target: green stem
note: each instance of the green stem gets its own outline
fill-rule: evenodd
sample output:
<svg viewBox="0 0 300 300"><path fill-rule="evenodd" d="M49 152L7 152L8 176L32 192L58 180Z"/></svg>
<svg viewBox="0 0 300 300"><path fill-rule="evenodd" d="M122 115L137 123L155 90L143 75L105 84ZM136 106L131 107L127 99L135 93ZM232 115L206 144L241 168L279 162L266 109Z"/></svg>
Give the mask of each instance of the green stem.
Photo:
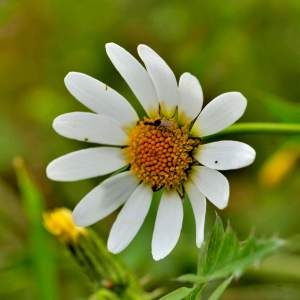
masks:
<svg viewBox="0 0 300 300"><path fill-rule="evenodd" d="M300 124L284 123L240 123L231 126L228 128L216 134L211 135L204 138L205 141L209 140L214 140L220 137L235 135L246 134L274 134L291 135L295 135L300 134Z"/></svg>

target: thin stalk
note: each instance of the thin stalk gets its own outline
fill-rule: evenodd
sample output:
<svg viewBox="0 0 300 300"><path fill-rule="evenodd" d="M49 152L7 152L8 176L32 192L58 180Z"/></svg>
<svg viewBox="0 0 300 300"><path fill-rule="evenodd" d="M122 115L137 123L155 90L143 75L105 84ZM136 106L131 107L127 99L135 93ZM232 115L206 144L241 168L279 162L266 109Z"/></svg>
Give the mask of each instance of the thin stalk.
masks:
<svg viewBox="0 0 300 300"><path fill-rule="evenodd" d="M236 135L247 134L265 134L288 135L300 135L300 124L286 123L261 123L241 123L233 125L226 129L218 133L205 137L204 140L207 141L215 140L221 137Z"/></svg>

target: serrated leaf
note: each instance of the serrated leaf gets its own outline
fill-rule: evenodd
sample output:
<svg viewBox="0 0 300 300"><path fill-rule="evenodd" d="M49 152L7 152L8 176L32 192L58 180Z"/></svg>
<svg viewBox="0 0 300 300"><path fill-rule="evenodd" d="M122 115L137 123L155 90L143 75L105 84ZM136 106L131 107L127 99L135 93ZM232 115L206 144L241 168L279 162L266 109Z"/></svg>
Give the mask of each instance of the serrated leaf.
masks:
<svg viewBox="0 0 300 300"><path fill-rule="evenodd" d="M231 282L233 278L233 275L222 282L213 292L208 299L209 300L216 300L220 299L220 298L224 292Z"/></svg>
<svg viewBox="0 0 300 300"><path fill-rule="evenodd" d="M159 299L162 300L180 300L184 299L189 296L194 289L193 288L181 287L166 295Z"/></svg>
<svg viewBox="0 0 300 300"><path fill-rule="evenodd" d="M224 230L222 221L218 215L216 215L216 219L215 222L210 238L208 242L205 246L206 249L205 254L205 260L201 267L201 262L199 262L200 266L201 268L202 266L202 272L201 270L197 271L204 274L209 272L213 267L216 262L216 257L218 256L220 243L222 242L222 238L224 234ZM200 254L200 258L201 260L201 256Z"/></svg>
<svg viewBox="0 0 300 300"><path fill-rule="evenodd" d="M240 274L248 267L261 261L265 257L273 253L282 245L282 241L276 238L264 239L257 239L252 235L246 240L240 243L230 225L228 225L225 232L221 219L216 216L216 221L210 237L206 245L200 254L199 263L203 264L197 269L199 270L198 275L204 277L209 281L210 280L223 278L228 276Z"/></svg>
<svg viewBox="0 0 300 300"><path fill-rule="evenodd" d="M222 243L219 249L218 257L216 259L216 264L224 264L224 265L229 262L237 255L239 247L239 242L235 234L231 228L229 223L225 232L225 234L224 232Z"/></svg>

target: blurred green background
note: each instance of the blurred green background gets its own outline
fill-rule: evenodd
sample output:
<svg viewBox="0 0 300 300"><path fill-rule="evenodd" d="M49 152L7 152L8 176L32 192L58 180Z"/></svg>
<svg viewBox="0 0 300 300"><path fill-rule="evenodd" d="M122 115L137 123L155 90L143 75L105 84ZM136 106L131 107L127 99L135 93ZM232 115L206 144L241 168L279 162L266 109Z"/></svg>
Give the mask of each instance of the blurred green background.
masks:
<svg viewBox="0 0 300 300"><path fill-rule="evenodd" d="M30 221L30 208L22 200L12 164L14 157L21 156L25 159L30 173L43 196L42 207L49 208L65 206L71 209L100 179L95 179L72 183L58 183L49 181L45 175L45 166L53 159L65 153L79 149L85 145L59 137L51 128L52 121L57 115L71 111L86 111L68 92L63 83L64 76L70 71L79 71L97 78L111 86L129 99L135 98L106 56L104 46L106 42L114 41L136 55L136 46L140 43L145 43L154 48L169 64L178 78L182 72L189 71L198 77L203 88L206 103L222 92L234 90L242 92L248 98L248 108L241 121L300 122L300 37L300 0L272 1L251 0L205 1L122 1L20 0L1 0L0 5L0 248L0 299L43 299L39 291L39 274L34 266L35 255L51 257L51 264L42 271L52 275L48 299L85 299L90 293L91 287L67 254L63 247L46 234L47 248L34 244L34 227ZM253 228L260 235L277 235L283 238L289 238L299 234L300 222L300 172L299 168L300 146L300 137L272 136L243 136L237 138L252 145L257 150L257 159L251 167L233 172L225 172L231 183L230 205L221 213L224 220L229 219L241 238L245 237ZM180 274L195 271L196 254L194 222L190 207L186 202L183 233L178 245L169 257L158 263L151 259L150 249L151 237L156 210L154 205L145 225L132 244L120 256L138 276L149 278L153 287L170 285L170 279ZM300 299L300 247L296 248L288 255L268 259L260 269L252 270L228 289L223 298L227 300L242 299ZM112 215L94 226L105 241L111 225L116 215ZM209 207L207 222L207 230L213 219L214 209Z"/></svg>

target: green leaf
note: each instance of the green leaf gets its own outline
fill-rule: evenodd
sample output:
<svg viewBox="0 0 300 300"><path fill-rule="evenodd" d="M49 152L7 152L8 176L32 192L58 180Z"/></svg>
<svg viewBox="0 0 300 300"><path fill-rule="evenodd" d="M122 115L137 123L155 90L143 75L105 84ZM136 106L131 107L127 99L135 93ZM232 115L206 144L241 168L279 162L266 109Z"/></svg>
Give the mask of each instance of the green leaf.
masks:
<svg viewBox="0 0 300 300"><path fill-rule="evenodd" d="M199 285L195 285L194 288L190 293L185 299L186 300L199 300L201 297L202 292L205 287L205 285L203 284L197 284Z"/></svg>
<svg viewBox="0 0 300 300"><path fill-rule="evenodd" d="M204 274L209 273L210 270L214 267L217 262L216 258L219 256L220 250L220 244L222 244L222 240L224 235L224 230L223 226L222 221L218 215L216 215L216 219L215 224L213 228L209 242L207 244L207 251L204 256L205 260L203 264L202 265L202 271L200 267L200 273ZM201 261L201 257L200 255L200 259Z"/></svg>
<svg viewBox="0 0 300 300"><path fill-rule="evenodd" d="M261 239L257 239L252 235L246 240L242 242L239 241L236 236L229 223L225 231L221 220L217 215L215 224L209 239L201 251L199 260L198 275L207 279L207 281L215 279L219 279L233 275L239 275L244 272L247 267L258 263L267 256L273 253L282 246L283 242L277 238Z"/></svg>
<svg viewBox="0 0 300 300"><path fill-rule="evenodd" d="M46 232L42 225L42 214L44 210L43 204L44 202L42 196L30 178L22 159L16 158L14 163L19 187L21 192L22 202L28 222L29 234L29 243L31 258L30 256L31 261L37 289L38 289L38 295L37 299L50 300L58 299L58 290L56 278L56 274L54 257L50 250L49 243Z"/></svg>
<svg viewBox="0 0 300 300"><path fill-rule="evenodd" d="M216 300L220 299L220 298L224 292L231 282L233 278L233 275L222 282L213 292L208 299L209 300Z"/></svg>
<svg viewBox="0 0 300 300"><path fill-rule="evenodd" d="M189 296L194 289L193 288L181 287L166 295L159 299L162 300L179 300L184 299Z"/></svg>
<svg viewBox="0 0 300 300"><path fill-rule="evenodd" d="M199 276L195 274L187 274L183 275L177 278L176 281L181 282L197 283L201 283L206 282L206 279L203 277Z"/></svg>

